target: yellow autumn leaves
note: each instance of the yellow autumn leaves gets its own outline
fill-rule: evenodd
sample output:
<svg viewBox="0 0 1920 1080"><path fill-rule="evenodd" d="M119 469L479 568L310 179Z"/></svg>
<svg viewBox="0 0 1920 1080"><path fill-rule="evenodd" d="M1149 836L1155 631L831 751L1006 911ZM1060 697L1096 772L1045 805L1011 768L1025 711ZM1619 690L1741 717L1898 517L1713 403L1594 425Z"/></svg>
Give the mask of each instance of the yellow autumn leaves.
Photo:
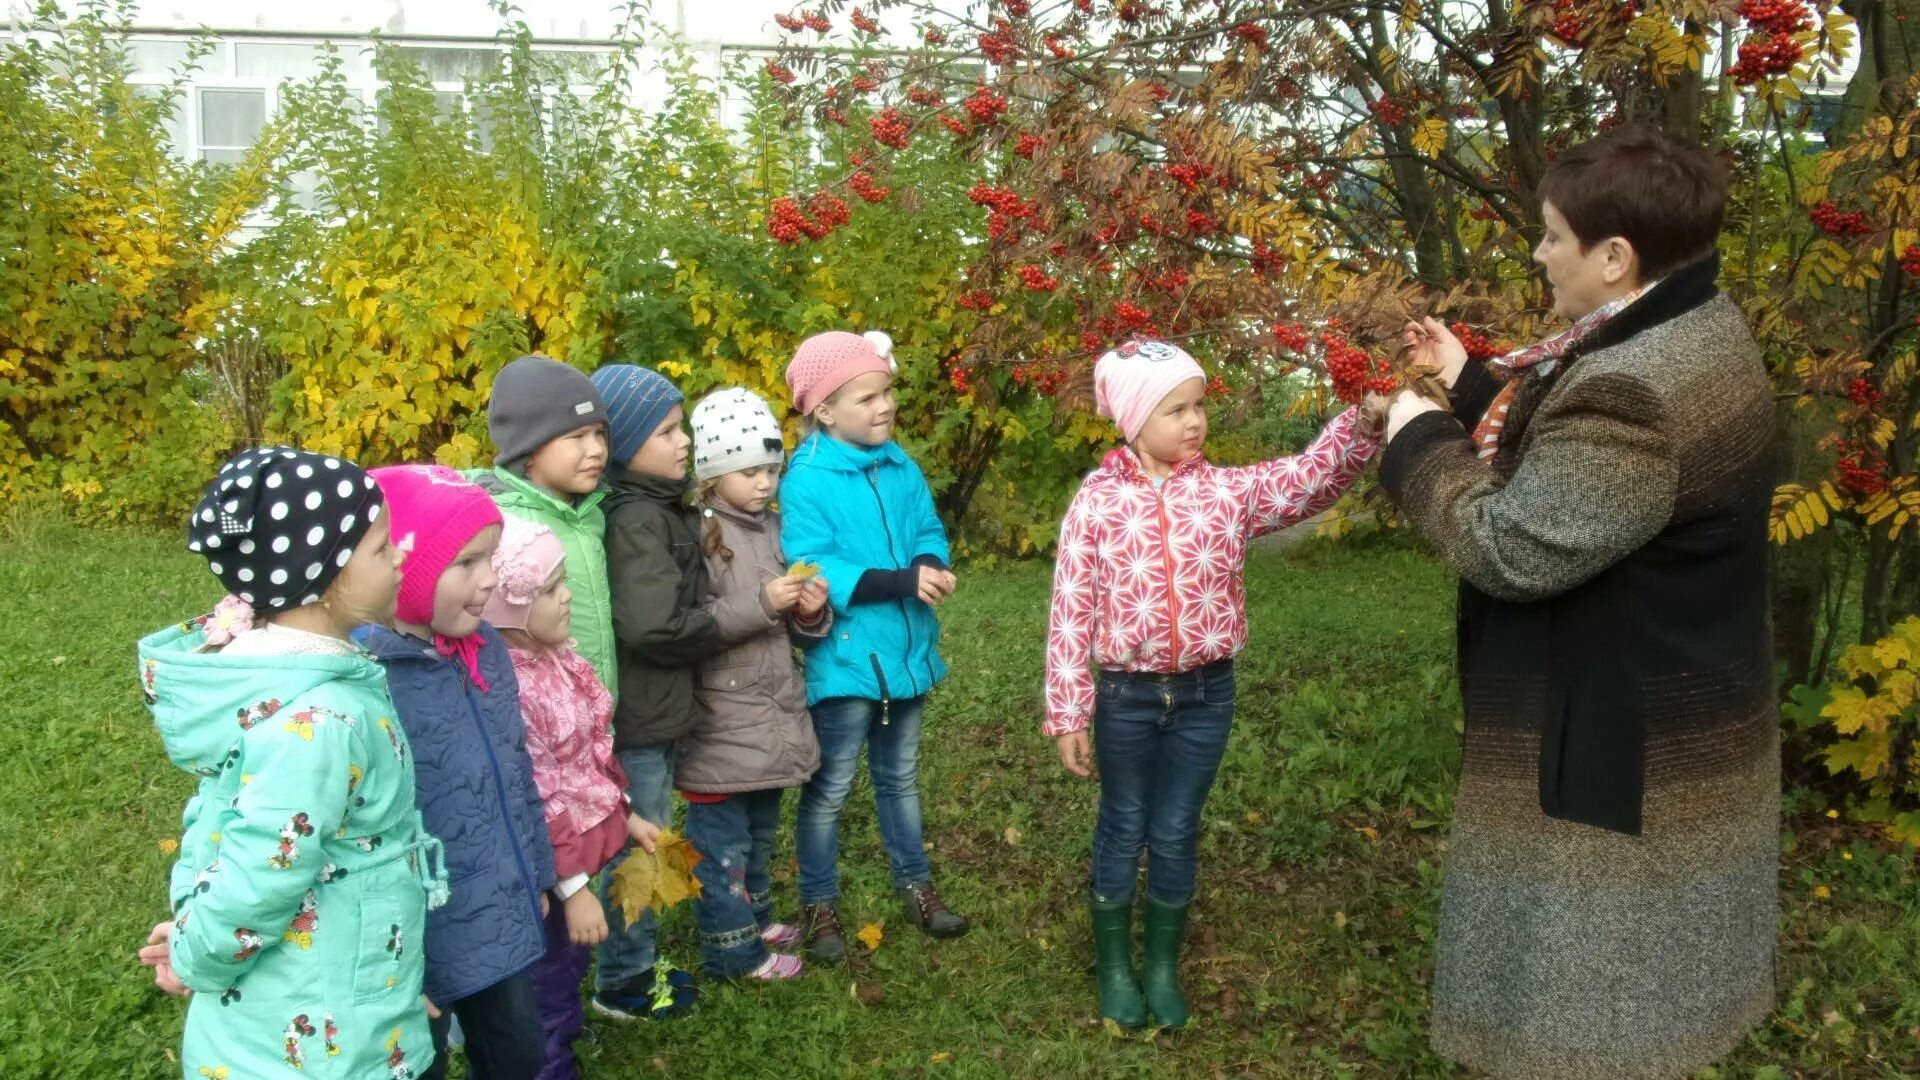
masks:
<svg viewBox="0 0 1920 1080"><path fill-rule="evenodd" d="M630 924L648 910L660 912L687 899L701 895L701 884L692 872L702 857L685 837L669 829L658 834L655 851L650 853L636 846L614 872L608 895Z"/></svg>

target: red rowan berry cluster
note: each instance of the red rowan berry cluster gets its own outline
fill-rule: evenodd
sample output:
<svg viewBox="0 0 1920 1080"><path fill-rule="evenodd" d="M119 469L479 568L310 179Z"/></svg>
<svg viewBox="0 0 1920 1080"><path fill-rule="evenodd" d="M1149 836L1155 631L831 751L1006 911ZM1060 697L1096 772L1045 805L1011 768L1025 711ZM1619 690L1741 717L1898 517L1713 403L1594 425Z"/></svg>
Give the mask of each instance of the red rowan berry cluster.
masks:
<svg viewBox="0 0 1920 1080"><path fill-rule="evenodd" d="M1004 64L1023 55L1023 51L1015 40L1012 26L1006 19L995 18L993 31L978 35L977 40L980 50L989 62L996 64Z"/></svg>
<svg viewBox="0 0 1920 1080"><path fill-rule="evenodd" d="M890 195L890 188L877 185L872 174L864 170L858 170L849 178L849 188L860 198L869 203L878 203L883 201Z"/></svg>
<svg viewBox="0 0 1920 1080"><path fill-rule="evenodd" d="M1182 163L1167 166L1164 170L1168 176L1176 181L1187 192L1194 192L1202 181L1213 177L1215 170L1211 165L1195 163Z"/></svg>
<svg viewBox="0 0 1920 1080"><path fill-rule="evenodd" d="M1816 205L1808 215L1815 226L1829 235L1845 239L1858 238L1872 231L1864 213L1859 211L1842 211L1830 200Z"/></svg>
<svg viewBox="0 0 1920 1080"><path fill-rule="evenodd" d="M1310 337L1306 329L1297 322L1288 322L1275 325L1272 330L1275 340L1282 348L1295 353L1304 353L1309 344Z"/></svg>
<svg viewBox="0 0 1920 1080"><path fill-rule="evenodd" d="M855 92L863 94L870 93L878 89L878 81L869 75L865 74L854 75L851 81L852 88Z"/></svg>
<svg viewBox="0 0 1920 1080"><path fill-rule="evenodd" d="M818 33L824 34L829 30L831 25L829 20L821 11L805 12L802 17L804 25Z"/></svg>
<svg viewBox="0 0 1920 1080"><path fill-rule="evenodd" d="M771 78L783 84L792 84L798 78L793 71L772 58L768 58L765 63L765 71Z"/></svg>
<svg viewBox="0 0 1920 1080"><path fill-rule="evenodd" d="M1861 377L1853 380L1848 389L1849 400L1856 406L1869 409L1878 404L1882 398L1882 393L1869 379Z"/></svg>
<svg viewBox="0 0 1920 1080"><path fill-rule="evenodd" d="M1046 46L1053 56L1061 60L1072 59L1078 54L1073 48L1065 43L1063 37L1057 34L1046 34L1043 39Z"/></svg>
<svg viewBox="0 0 1920 1080"><path fill-rule="evenodd" d="M776 23L783 29L789 32L798 32L805 28L805 23L799 18L779 13L775 18Z"/></svg>
<svg viewBox="0 0 1920 1080"><path fill-rule="evenodd" d="M1268 33L1266 29L1251 22L1241 22L1234 27L1233 35L1263 50L1268 47Z"/></svg>
<svg viewBox="0 0 1920 1080"><path fill-rule="evenodd" d="M1186 226L1189 233L1195 235L1207 235L1218 231L1220 226L1210 215L1198 210L1189 210L1186 215Z"/></svg>
<svg viewBox="0 0 1920 1080"><path fill-rule="evenodd" d="M905 148L908 144L910 125L897 108L890 107L869 119L870 132L877 142L898 149Z"/></svg>
<svg viewBox="0 0 1920 1080"><path fill-rule="evenodd" d="M1388 97L1382 97L1369 103L1369 109L1382 124L1391 127L1397 127L1405 123L1409 116L1409 110L1403 105Z"/></svg>
<svg viewBox="0 0 1920 1080"><path fill-rule="evenodd" d="M1504 355L1507 350L1496 344L1486 335L1475 330L1463 322L1453 322L1449 328L1462 345L1470 359L1483 360L1498 356Z"/></svg>
<svg viewBox="0 0 1920 1080"><path fill-rule="evenodd" d="M980 86L963 103L967 112L976 123L989 124L1006 111L1008 105L1006 97L985 86Z"/></svg>
<svg viewBox="0 0 1920 1080"><path fill-rule="evenodd" d="M969 310L986 311L990 309L995 302L995 296L990 292L982 288L962 292L955 302L958 307Z"/></svg>
<svg viewBox="0 0 1920 1080"><path fill-rule="evenodd" d="M878 34L880 30L880 25L877 20L864 14L860 7L855 7L850 14L850 18L853 25L857 30L865 34L872 35Z"/></svg>
<svg viewBox="0 0 1920 1080"><path fill-rule="evenodd" d="M941 104L941 97L936 91L925 87L912 87L907 92L908 100L921 106L937 106Z"/></svg>
<svg viewBox="0 0 1920 1080"><path fill-rule="evenodd" d="M1868 499L1887 488L1884 461L1869 445L1842 440L1837 446L1840 452L1836 465L1838 485L1858 499Z"/></svg>
<svg viewBox="0 0 1920 1080"><path fill-rule="evenodd" d="M1901 255L1900 264L1902 270L1908 274L1920 277L1920 244L1914 244L1907 247Z"/></svg>
<svg viewBox="0 0 1920 1080"><path fill-rule="evenodd" d="M1031 133L1022 133L1018 137L1012 152L1017 156L1029 159L1044 145L1044 140L1038 135Z"/></svg>
<svg viewBox="0 0 1920 1080"><path fill-rule="evenodd" d="M1019 267L1017 272L1024 287L1030 291L1051 292L1059 286L1059 279L1049 275L1037 265L1029 264Z"/></svg>
<svg viewBox="0 0 1920 1080"><path fill-rule="evenodd" d="M1319 335L1324 351L1324 365L1337 398L1355 404L1369 393L1389 393L1398 385L1395 377L1382 366L1376 367L1375 360L1366 352L1336 333L1324 332Z"/></svg>

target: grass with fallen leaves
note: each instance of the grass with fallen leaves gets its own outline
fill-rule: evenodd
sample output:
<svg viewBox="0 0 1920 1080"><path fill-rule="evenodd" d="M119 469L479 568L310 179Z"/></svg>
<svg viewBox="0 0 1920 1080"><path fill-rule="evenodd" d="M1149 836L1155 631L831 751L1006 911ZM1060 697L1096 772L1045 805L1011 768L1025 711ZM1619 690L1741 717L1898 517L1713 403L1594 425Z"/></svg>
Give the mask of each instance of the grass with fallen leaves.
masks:
<svg viewBox="0 0 1920 1080"><path fill-rule="evenodd" d="M1427 1076L1451 1072L1426 1049L1427 985L1457 743L1450 578L1406 542L1388 539L1257 554L1248 571L1253 640L1240 662L1237 729L1211 804L1185 979L1197 1011L1193 1031L1118 1038L1097 1023L1082 889L1097 789L1063 771L1038 729L1049 566L1035 563L968 571L942 614L953 675L928 706L921 775L928 836L944 896L976 926L964 940L934 943L909 927L893 899L864 781L844 821L845 923L860 936L851 968L815 968L783 985L710 985L695 1015L663 1025L595 1020L580 1050L591 1077L982 1077ZM132 644L142 633L213 604L218 587L173 535L82 532L53 520L16 515L0 534L0 757L15 770L0 805L0 1077L172 1077L183 1006L157 993L133 956L145 928L164 915L164 879L190 779L167 766L136 688ZM1890 1077L1920 1071L1920 907L1912 862L1835 819L1813 794L1793 793L1785 826L1779 1011L1714 1075ZM666 952L687 966L697 959L691 913L681 906L666 919ZM789 846L776 858L775 902L790 917L794 900Z"/></svg>

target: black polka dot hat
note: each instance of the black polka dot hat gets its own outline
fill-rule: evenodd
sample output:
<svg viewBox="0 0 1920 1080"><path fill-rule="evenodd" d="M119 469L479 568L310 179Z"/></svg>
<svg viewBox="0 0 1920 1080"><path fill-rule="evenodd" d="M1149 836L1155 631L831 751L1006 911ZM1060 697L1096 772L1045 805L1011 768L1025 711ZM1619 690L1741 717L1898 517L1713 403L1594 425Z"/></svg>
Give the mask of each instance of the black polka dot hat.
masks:
<svg viewBox="0 0 1920 1080"><path fill-rule="evenodd" d="M384 500L379 486L362 468L347 460L279 446L248 449L228 461L205 490L189 521L187 549L207 558L211 570L233 594L261 611L285 610L317 602L346 563L370 525L380 517Z"/></svg>

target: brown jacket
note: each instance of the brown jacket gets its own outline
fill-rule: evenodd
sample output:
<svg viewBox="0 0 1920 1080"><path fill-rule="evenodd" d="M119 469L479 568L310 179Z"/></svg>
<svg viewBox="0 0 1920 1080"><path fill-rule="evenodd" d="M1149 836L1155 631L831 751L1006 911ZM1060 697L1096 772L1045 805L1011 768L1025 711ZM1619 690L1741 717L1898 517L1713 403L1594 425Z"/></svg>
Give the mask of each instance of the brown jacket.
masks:
<svg viewBox="0 0 1920 1080"><path fill-rule="evenodd" d="M713 654L699 663L699 695L706 705L706 717L676 746L675 785L684 792L731 793L796 787L811 778L819 763L819 748L807 707L804 676L794 654L794 645L808 647L824 638L831 626L830 608L821 624L804 631L790 618L769 615L762 600L763 584L786 573L786 563L779 545L779 522L776 514L745 515L709 505L698 508L706 521L717 521L730 558L715 553L705 556L710 586L706 607L718 623L720 644Z"/></svg>

